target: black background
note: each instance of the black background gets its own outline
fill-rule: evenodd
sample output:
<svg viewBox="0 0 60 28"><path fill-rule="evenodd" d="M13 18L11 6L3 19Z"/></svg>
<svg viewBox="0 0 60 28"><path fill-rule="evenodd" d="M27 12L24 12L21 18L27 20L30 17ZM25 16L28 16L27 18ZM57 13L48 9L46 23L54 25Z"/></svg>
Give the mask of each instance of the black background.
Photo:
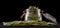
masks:
<svg viewBox="0 0 60 28"><path fill-rule="evenodd" d="M47 1L49 0L19 0L11 1L13 0L7 1L9 0L3 0L5 1L2 0L0 3L0 8L1 6L0 11L0 22L5 22L17 20L22 20L24 19L20 19L20 17L22 14L23 10L24 10L30 6L30 5L37 6L41 9L50 14L54 16L57 20L58 23L60 19L59 20L60 15L59 17L60 10L59 12L60 7L59 9L60 6L59 1L55 0L56 1L51 0Z"/></svg>

